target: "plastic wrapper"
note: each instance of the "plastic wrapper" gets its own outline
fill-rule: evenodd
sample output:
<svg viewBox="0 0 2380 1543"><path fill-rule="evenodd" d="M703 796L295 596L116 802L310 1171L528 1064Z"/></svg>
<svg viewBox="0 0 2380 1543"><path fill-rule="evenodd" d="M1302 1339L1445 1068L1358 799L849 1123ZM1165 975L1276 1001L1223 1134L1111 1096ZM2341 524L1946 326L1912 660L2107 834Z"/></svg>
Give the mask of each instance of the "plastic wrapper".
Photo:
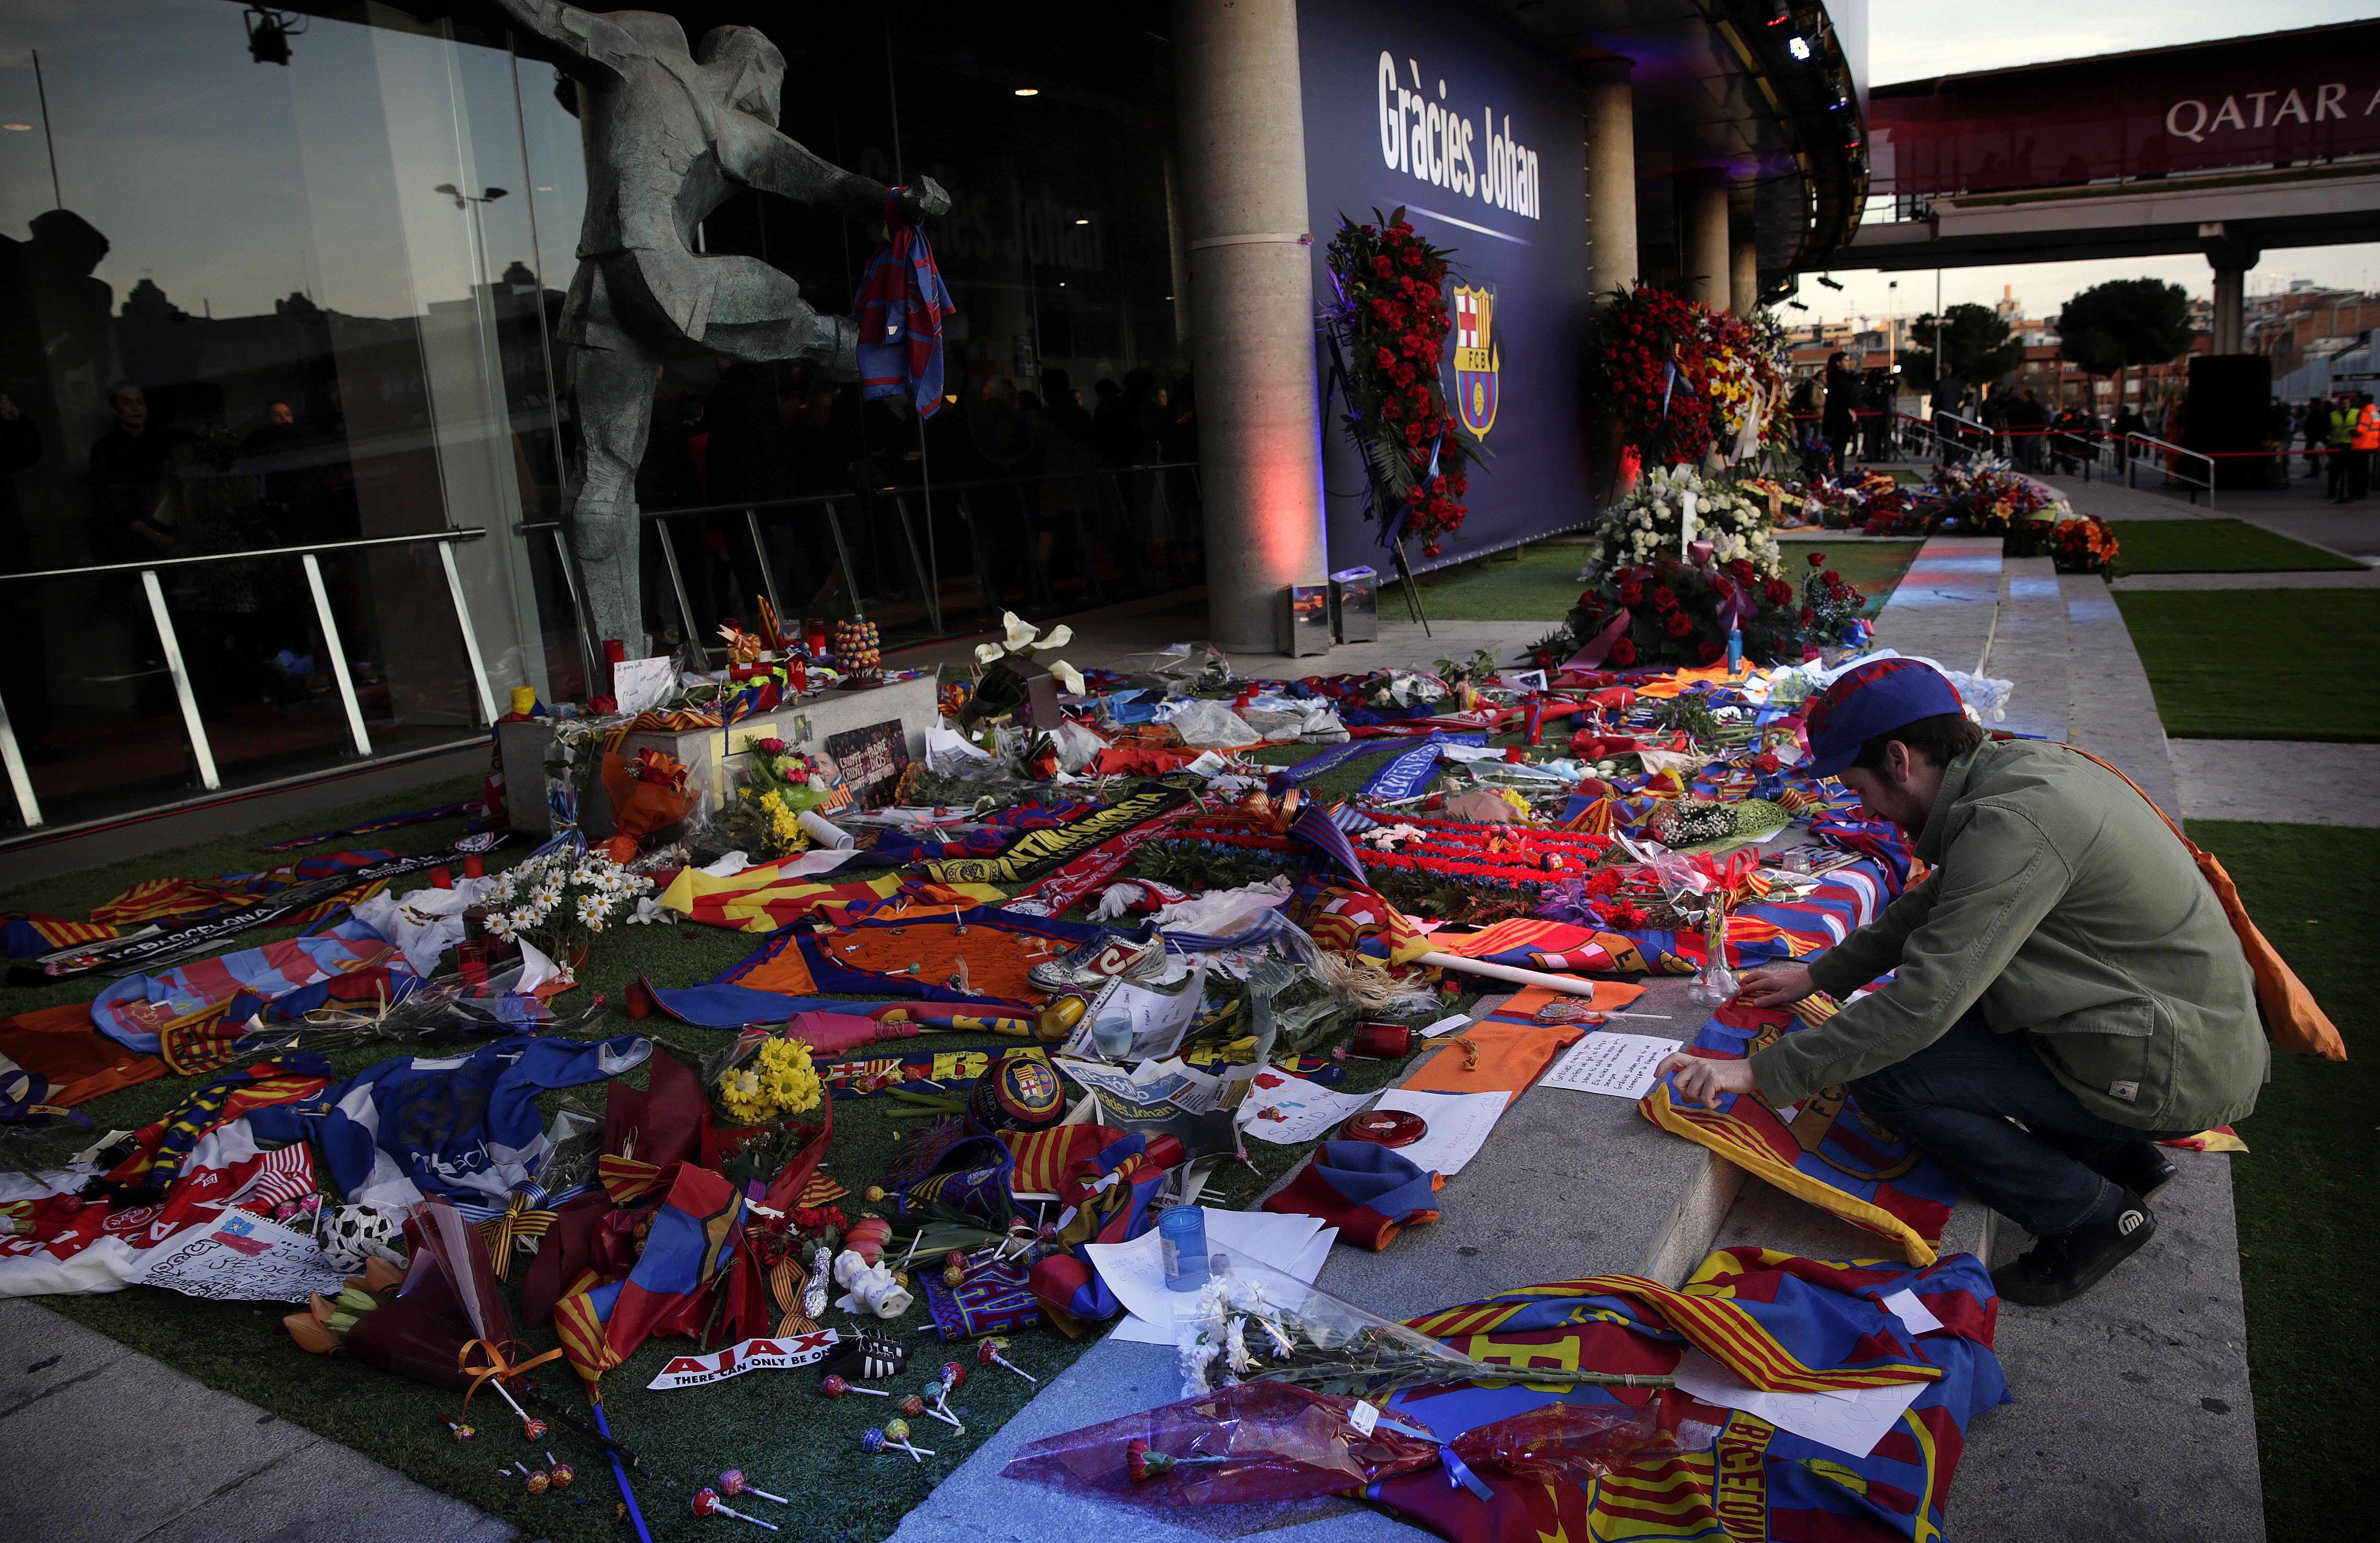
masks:
<svg viewBox="0 0 2380 1543"><path fill-rule="evenodd" d="M1193 699L1167 721L1188 748L1232 749L1258 743L1264 737L1224 703L1205 699Z"/></svg>
<svg viewBox="0 0 2380 1543"><path fill-rule="evenodd" d="M1316 1391L1380 1401L1405 1388L1451 1382L1663 1387L1673 1383L1667 1376L1523 1367L1480 1360L1254 1259L1218 1253L1210 1256L1210 1278L1191 1301L1174 1305L1184 1391L1188 1396L1245 1380L1286 1381Z"/></svg>
<svg viewBox="0 0 2380 1543"><path fill-rule="evenodd" d="M1652 1405L1553 1403L1465 1431L1447 1444L1454 1458L1474 1474L1501 1477L1528 1477L1584 1486L1621 1467L1681 1457L1689 1448L1664 1428Z"/></svg>
<svg viewBox="0 0 2380 1543"><path fill-rule="evenodd" d="M612 802L614 833L603 848L613 862L625 864L634 859L640 846L649 844L663 831L685 821L699 808L701 794L687 785L687 769L673 758L654 750L643 750L632 761L613 751L604 754L600 773Z"/></svg>
<svg viewBox="0 0 2380 1543"><path fill-rule="evenodd" d="M1276 1382L1251 1381L1031 1443L1008 1463L1002 1476L1043 1485L1065 1493L1145 1506L1279 1502L1326 1497L1437 1464L1437 1445L1385 1421L1365 1436L1349 1421L1354 1400Z"/></svg>
<svg viewBox="0 0 2380 1543"><path fill-rule="evenodd" d="M1238 680L1223 652L1211 642L1200 641L1174 645L1153 654L1126 656L1132 662L1148 662L1145 669L1135 671L1131 683L1156 685L1171 695L1197 690L1218 690Z"/></svg>

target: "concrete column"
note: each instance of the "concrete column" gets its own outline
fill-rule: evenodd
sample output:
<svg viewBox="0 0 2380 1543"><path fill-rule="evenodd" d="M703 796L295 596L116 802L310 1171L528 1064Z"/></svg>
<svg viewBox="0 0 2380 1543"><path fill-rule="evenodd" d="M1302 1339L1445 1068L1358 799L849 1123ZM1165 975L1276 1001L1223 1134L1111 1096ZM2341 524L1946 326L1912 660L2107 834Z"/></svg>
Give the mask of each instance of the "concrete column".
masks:
<svg viewBox="0 0 2380 1543"><path fill-rule="evenodd" d="M1176 64L1183 222L1188 249L1212 639L1229 650L1273 652L1284 586L1324 581L1326 568L1310 250L1302 239L1309 229L1295 0L1175 0L1172 12Z"/></svg>
<svg viewBox="0 0 2380 1543"><path fill-rule="evenodd" d="M1729 299L1730 248L1728 184L1724 173L1712 168L1684 172L1678 176L1676 194L1682 243L1682 286L1683 297L1717 310L1725 309Z"/></svg>
<svg viewBox="0 0 2380 1543"><path fill-rule="evenodd" d="M1729 286L1729 310L1735 317L1749 319L1758 307L1757 246L1752 239L1732 243L1730 253Z"/></svg>
<svg viewBox="0 0 2380 1543"><path fill-rule="evenodd" d="M1598 298L1613 290L1631 288L1639 275L1635 155L1633 140L1632 60L1615 58L1590 62L1582 69L1585 93L1585 151L1589 229L1590 294Z"/></svg>
<svg viewBox="0 0 2380 1543"><path fill-rule="evenodd" d="M2247 270L2243 267L2216 265L2214 269L2213 299L2213 352L2218 356L2241 352L2244 309L2244 282Z"/></svg>

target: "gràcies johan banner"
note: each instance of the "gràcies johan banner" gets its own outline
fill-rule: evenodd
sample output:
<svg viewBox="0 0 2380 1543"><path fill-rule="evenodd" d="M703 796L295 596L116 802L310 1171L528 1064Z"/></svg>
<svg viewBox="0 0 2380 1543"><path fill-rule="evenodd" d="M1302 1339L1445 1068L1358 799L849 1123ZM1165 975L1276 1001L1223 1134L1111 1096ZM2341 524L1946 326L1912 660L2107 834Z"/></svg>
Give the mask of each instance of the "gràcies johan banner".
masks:
<svg viewBox="0 0 2380 1543"><path fill-rule="evenodd" d="M1331 293L1324 254L1342 214L1360 223L1402 207L1420 237L1453 252L1440 384L1450 407L1489 457L1471 474L1465 523L1433 561L1411 542L1406 554L1417 569L1455 562L1585 523L1591 516L1585 395L1581 374L1589 313L1588 220L1584 184L1584 102L1576 86L1487 12L1469 13L1454 26L1444 8L1410 0L1299 0L1300 63L1316 295ZM1364 472L1332 404L1323 450L1330 567L1366 565L1388 574L1390 556L1363 516Z"/></svg>
<svg viewBox="0 0 2380 1543"><path fill-rule="evenodd" d="M754 1369L788 1369L810 1366L823 1359L840 1341L837 1332L831 1329L783 1339L756 1338L701 1355L673 1357L647 1387L649 1391L684 1389L722 1381Z"/></svg>

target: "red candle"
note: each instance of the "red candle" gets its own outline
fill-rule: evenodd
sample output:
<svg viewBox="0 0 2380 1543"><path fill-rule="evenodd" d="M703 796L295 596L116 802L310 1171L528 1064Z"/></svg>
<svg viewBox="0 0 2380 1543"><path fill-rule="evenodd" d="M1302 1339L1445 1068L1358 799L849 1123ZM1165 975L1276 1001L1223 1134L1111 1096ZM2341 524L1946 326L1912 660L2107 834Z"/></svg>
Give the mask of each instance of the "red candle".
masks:
<svg viewBox="0 0 2380 1543"><path fill-rule="evenodd" d="M624 642L618 638L603 639L602 648L603 659L607 666L616 665L624 662L626 658Z"/></svg>
<svg viewBox="0 0 2380 1543"><path fill-rule="evenodd" d="M449 869L443 867L431 870L431 881L432 887L443 890L450 890L453 886L452 875Z"/></svg>
<svg viewBox="0 0 2380 1543"><path fill-rule="evenodd" d="M465 874L467 878L476 879L484 877L485 866L483 855L478 854L470 854L466 856L464 863Z"/></svg>

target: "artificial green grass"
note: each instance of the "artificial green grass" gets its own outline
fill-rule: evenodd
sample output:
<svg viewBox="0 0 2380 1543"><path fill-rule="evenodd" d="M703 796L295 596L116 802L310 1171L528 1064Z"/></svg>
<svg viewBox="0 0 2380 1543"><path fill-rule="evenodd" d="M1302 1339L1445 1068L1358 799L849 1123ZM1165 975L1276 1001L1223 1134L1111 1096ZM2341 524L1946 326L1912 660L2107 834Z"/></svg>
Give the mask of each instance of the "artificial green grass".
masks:
<svg viewBox="0 0 2380 1543"><path fill-rule="evenodd" d="M1519 558L1489 556L1423 577L1419 593L1422 606L1432 620L1542 621L1550 626L1562 621L1576 604L1583 587L1578 577L1589 549L1582 540L1559 538L1529 545ZM1823 547L1832 566L1867 595L1869 616L1879 610L1923 542L1845 541ZM1804 546L1797 541L1784 548L1788 579L1798 584L1803 571ZM1400 614L1403 601L1392 590L1382 593L1383 608Z"/></svg>
<svg viewBox="0 0 2380 1543"><path fill-rule="evenodd" d="M2362 564L2235 518L2196 519L2119 520L2108 522L2120 545L2116 575L2160 573L2232 573L2355 570Z"/></svg>
<svg viewBox="0 0 2380 1543"><path fill-rule="evenodd" d="M2115 596L2155 693L2160 717L2170 736L2369 743L2380 739L2380 684L2365 665L2380 638L2380 591L2362 589L2275 589L2116 592Z"/></svg>
<svg viewBox="0 0 2380 1543"><path fill-rule="evenodd" d="M2356 896L2380 857L2380 830L2191 820L2189 833L2225 863L2260 929L2280 950L2340 1030L2351 1059L2345 1063L2278 1058L2253 1116L2237 1126L2252 1151L2230 1159L2267 1535L2274 1539L2341 1538L2362 1534L2369 1511L2357 1486L2338 1481L2363 1463L2360 1411L2380 1376L2380 1299L2365 1284L2380 1273L2380 1235L2370 1223L2372 1197L2380 1182L2374 1136L2380 1118L2380 994L2369 963L2380 947L2380 919Z"/></svg>
<svg viewBox="0 0 2380 1543"><path fill-rule="evenodd" d="M974 1368L972 1343L946 1345L935 1334L918 1286L919 1304L885 1329L911 1346L910 1370L891 1385L905 1392L937 1376L945 1358L965 1361L972 1374L954 1402L968 1424L965 1435L929 1418L912 1422L917 1443L939 1453L921 1466L898 1454L861 1453L860 1433L892 1416L883 1401L855 1396L829 1403L804 1370L758 1371L702 1388L650 1392L644 1385L690 1341L656 1339L604 1379L605 1403L614 1438L641 1455L645 1470L632 1480L652 1536L662 1540L718 1537L721 1525L691 1515L689 1499L725 1467L742 1467L757 1486L796 1500L786 1536L848 1543L882 1538L945 1476L1029 1401L1037 1387L1001 1368ZM278 1323L295 1305L203 1301L138 1286L115 1294L38 1298L42 1305L219 1389L557 1543L611 1543L632 1535L614 1516L616 1491L600 1451L559 1423L533 1448L492 1394L470 1405L477 1439L458 1445L437 1416L458 1413L455 1395L346 1358L299 1352ZM577 990L556 1000L559 1012L578 1012L600 995L608 1006L574 1034L585 1039L644 1032L692 1064L733 1036L658 1018L631 1024L617 1010L637 970L673 987L708 978L753 950L759 938L690 925L617 928L595 936ZM0 908L80 916L140 878L245 871L346 845L429 853L451 844L467 822L443 821L282 855L257 854L257 843L341 826L389 809L386 801L304 816L255 832L158 853L0 893ZM865 1098L833 1103L834 1136L822 1171L854 1192L839 1204L854 1220L898 1148L924 1122L896 1115L894 1100ZM1204 1204L1244 1206L1312 1149L1250 1140L1246 1164L1223 1163L1209 1179ZM99 1130L137 1128L158 1118L196 1087L193 1080L166 1075L83 1105ZM1009 1357L1047 1384L1105 1330L1099 1325L1077 1341L1045 1326L1013 1334ZM538 1464L547 1451L576 1467L578 1482L565 1494L528 1495L496 1471L516 1459ZM0 990L0 1015L90 999L98 982L89 979ZM11 1150L10 1160L29 1166L58 1162L91 1137L64 1126ZM1402 1062L1349 1060L1343 1087L1365 1092L1395 1080ZM333 1053L334 1073L343 1077L411 1048L394 1044ZM601 1114L602 1083L542 1097L546 1115L565 1104ZM576 1379L557 1363L534 1373L576 1414L581 1411ZM478 785L468 778L407 796L408 807L455 800ZM933 1048L1009 1048L1015 1040L937 1034ZM240 934L231 946L252 947L295 932L286 927ZM532 843L516 839L489 859L495 870L526 855ZM522 1333L531 1355L558 1343L549 1328ZM413 875L394 886L403 892L428 882ZM626 1080L643 1087L650 1070L639 1066ZM830 1327L850 1322L831 1309Z"/></svg>

